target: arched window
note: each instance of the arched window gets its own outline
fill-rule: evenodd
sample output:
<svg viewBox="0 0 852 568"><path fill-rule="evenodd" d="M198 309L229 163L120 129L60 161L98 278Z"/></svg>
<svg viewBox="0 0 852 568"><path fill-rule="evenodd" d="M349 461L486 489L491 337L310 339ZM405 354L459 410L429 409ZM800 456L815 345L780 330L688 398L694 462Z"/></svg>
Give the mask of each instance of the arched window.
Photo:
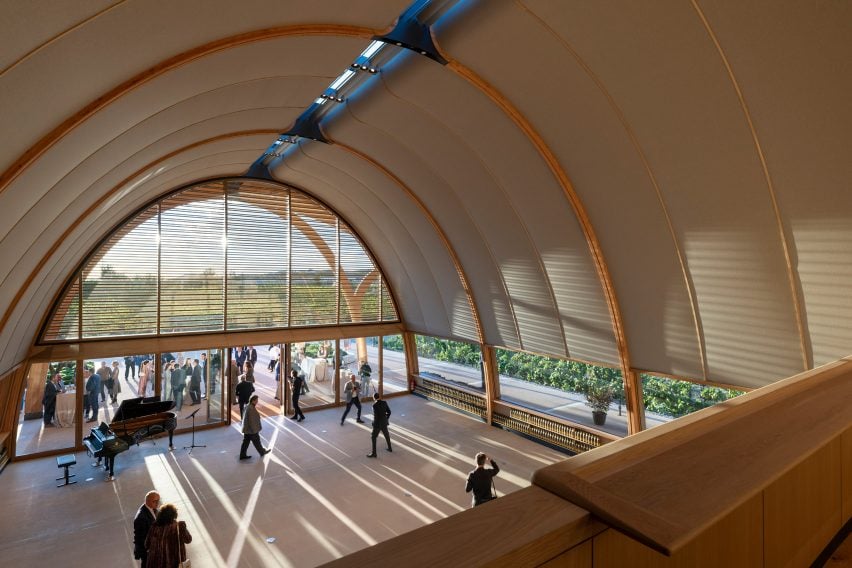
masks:
<svg viewBox="0 0 852 568"><path fill-rule="evenodd" d="M73 341L98 338L335 325L397 321L398 315L382 274L354 231L334 212L305 193L273 183L246 179L229 179L202 183L166 196L122 224L87 258L53 309L41 336L42 341Z"/></svg>

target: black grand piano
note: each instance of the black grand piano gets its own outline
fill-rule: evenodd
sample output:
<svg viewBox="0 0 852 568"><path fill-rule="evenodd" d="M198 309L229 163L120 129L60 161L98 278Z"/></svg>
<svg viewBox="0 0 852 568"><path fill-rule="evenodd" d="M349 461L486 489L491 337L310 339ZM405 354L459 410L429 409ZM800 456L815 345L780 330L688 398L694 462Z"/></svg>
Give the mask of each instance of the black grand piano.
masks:
<svg viewBox="0 0 852 568"><path fill-rule="evenodd" d="M102 457L108 472L107 480L112 480L114 472L114 459L117 454L127 450L133 444L137 445L144 439L166 432L169 437L169 449L173 450L173 434L177 424L176 414L170 411L174 406L174 400L161 401L159 396L151 397L129 399L122 402L109 425L103 421L98 427L91 429L91 434L82 440L89 453L97 459L96 465L100 465Z"/></svg>

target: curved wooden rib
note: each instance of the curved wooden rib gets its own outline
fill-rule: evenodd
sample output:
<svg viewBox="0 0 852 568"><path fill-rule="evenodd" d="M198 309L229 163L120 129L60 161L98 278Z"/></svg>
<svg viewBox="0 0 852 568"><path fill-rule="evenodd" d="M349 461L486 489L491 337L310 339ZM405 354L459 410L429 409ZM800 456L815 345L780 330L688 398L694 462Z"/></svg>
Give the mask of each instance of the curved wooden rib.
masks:
<svg viewBox="0 0 852 568"><path fill-rule="evenodd" d="M306 24L270 28L244 33L207 43L167 59L127 80L96 99L68 118L43 137L25 152L0 175L0 194L4 191L12 182L54 145L86 120L113 102L140 86L168 72L208 55L241 45L276 38L292 36L336 36L369 38L381 31L359 26L322 24Z"/></svg>
<svg viewBox="0 0 852 568"><path fill-rule="evenodd" d="M542 157L556 180L562 188L565 195L574 210L588 245L602 287L609 310L625 385L625 390L628 394L629 432L633 433L641 430L641 413L636 411L641 403L640 389L632 372L622 318L611 277L598 240L591 222L585 209L570 180L553 152L524 115L500 92L471 69L458 62L447 54L442 54L449 62L447 66L494 102L518 127L527 137Z"/></svg>
<svg viewBox="0 0 852 568"><path fill-rule="evenodd" d="M697 13L708 35L712 41L726 70L736 94L761 165L763 175L766 182L782 248L793 307L802 353L803 371L812 367L813 357L805 327L804 318L804 309L800 300L801 289L791 257L790 248L784 228L783 222L774 187L765 157L749 110L742 92L727 57L703 12L695 0L691 0L691 4Z"/></svg>

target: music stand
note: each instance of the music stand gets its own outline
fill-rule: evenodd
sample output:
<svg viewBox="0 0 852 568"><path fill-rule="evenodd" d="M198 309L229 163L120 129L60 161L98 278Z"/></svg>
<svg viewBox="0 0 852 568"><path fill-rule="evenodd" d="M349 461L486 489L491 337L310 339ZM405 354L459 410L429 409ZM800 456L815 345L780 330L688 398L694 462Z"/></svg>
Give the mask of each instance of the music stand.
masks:
<svg viewBox="0 0 852 568"><path fill-rule="evenodd" d="M192 449L198 447L206 447L206 445L196 445L194 441L195 431L195 416L200 409L199 408L186 417L187 419L192 418L192 437L190 446L184 446L183 450L184 449L189 449L189 453L191 453Z"/></svg>

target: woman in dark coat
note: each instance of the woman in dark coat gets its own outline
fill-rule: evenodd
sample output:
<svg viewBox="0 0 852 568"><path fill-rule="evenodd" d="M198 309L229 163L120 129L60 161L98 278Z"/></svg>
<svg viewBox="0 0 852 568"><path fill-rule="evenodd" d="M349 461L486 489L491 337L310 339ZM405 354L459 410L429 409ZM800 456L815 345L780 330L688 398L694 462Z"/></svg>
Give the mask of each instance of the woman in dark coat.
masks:
<svg viewBox="0 0 852 568"><path fill-rule="evenodd" d="M172 504L166 504L159 509L156 520L150 528L146 539L147 561L147 568L177 568L180 562L187 559L185 545L191 542L192 538L187 529L184 521L177 521L177 508Z"/></svg>

